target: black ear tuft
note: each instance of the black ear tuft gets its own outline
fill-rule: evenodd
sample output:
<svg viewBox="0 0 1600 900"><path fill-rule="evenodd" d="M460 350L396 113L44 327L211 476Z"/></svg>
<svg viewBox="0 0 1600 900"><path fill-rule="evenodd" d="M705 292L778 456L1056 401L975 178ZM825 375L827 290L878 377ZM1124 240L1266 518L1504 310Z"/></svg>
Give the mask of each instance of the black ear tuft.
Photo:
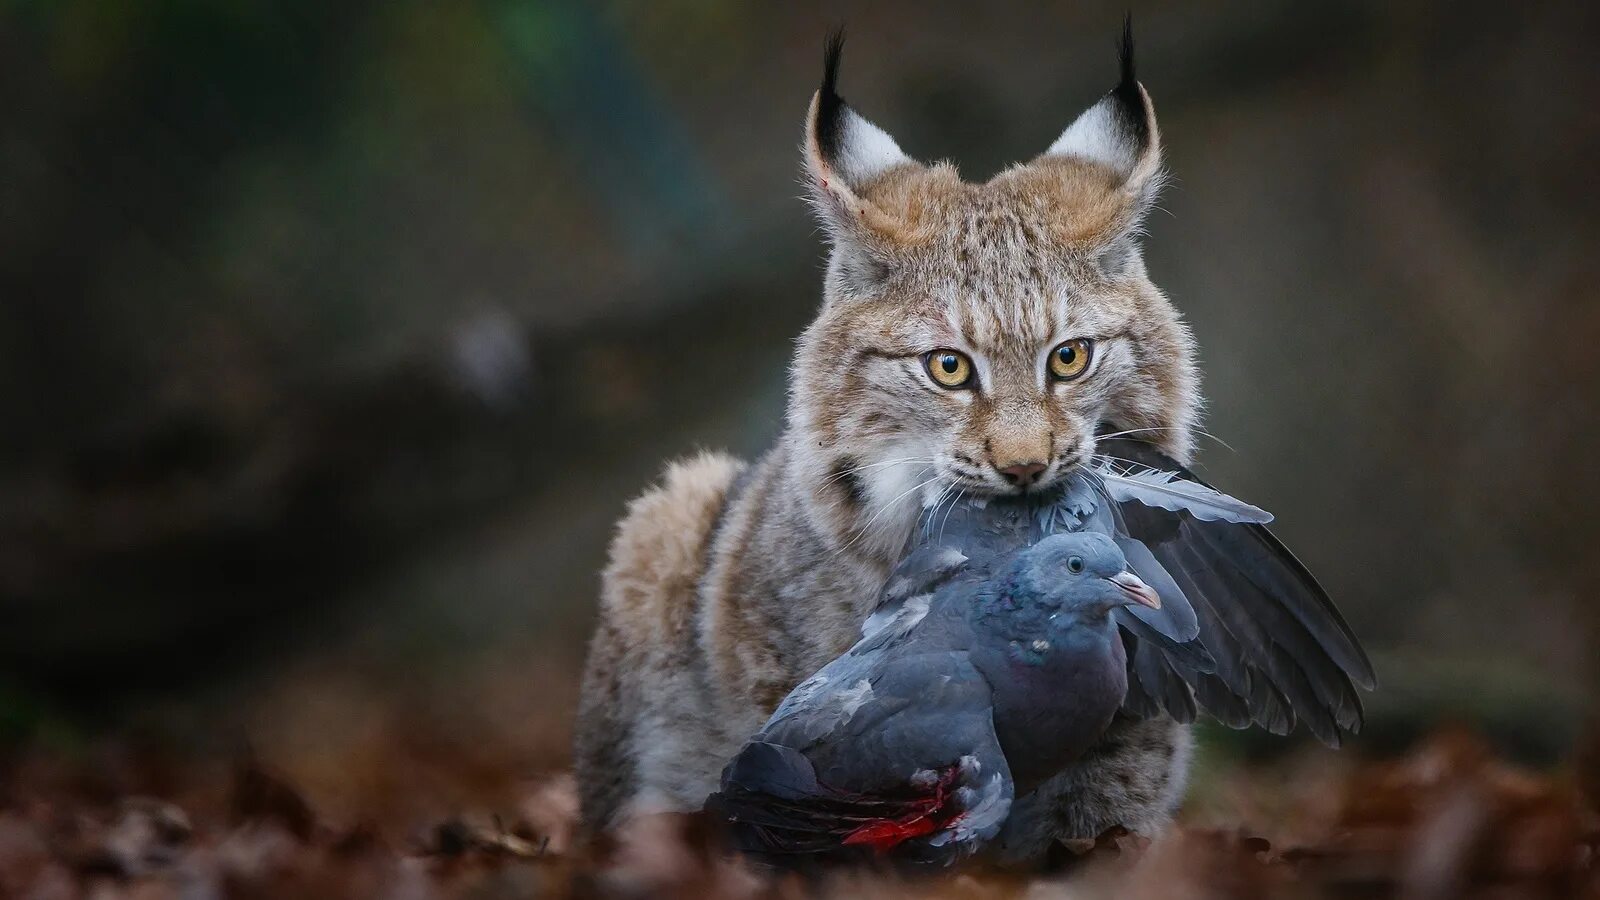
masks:
<svg viewBox="0 0 1600 900"><path fill-rule="evenodd" d="M845 38L843 27L834 30L829 36L825 46L823 79L819 91L816 130L818 148L823 158L830 161L836 159L846 104L836 91L837 77Z"/></svg>
<svg viewBox="0 0 1600 900"><path fill-rule="evenodd" d="M833 30L828 36L825 45L823 82L820 89L823 95L842 102L836 91L837 77L845 39L845 33L842 26Z"/></svg>
<svg viewBox="0 0 1600 900"><path fill-rule="evenodd" d="M1119 117L1135 136L1142 147L1149 138L1143 97L1136 75L1133 29L1131 11L1125 15L1119 50L1120 80L1112 92L1117 104Z"/></svg>
<svg viewBox="0 0 1600 900"><path fill-rule="evenodd" d="M1119 44L1120 81L1118 89L1125 89L1137 82L1135 63L1135 47L1133 33L1131 11L1125 17Z"/></svg>

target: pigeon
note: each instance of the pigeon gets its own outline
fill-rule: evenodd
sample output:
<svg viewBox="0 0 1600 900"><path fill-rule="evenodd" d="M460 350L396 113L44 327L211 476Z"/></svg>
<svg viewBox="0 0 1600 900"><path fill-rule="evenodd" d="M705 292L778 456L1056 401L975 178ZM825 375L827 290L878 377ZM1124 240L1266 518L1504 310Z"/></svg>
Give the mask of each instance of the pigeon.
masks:
<svg viewBox="0 0 1600 900"><path fill-rule="evenodd" d="M1074 473L1054 493L1013 498L956 498L930 506L862 630L868 636L890 623L909 602L949 581L976 578L1003 565L1014 551L1055 533L1094 532L1110 535L1125 554L1131 569L1163 598L1161 608L1124 607L1114 613L1126 650L1129 684L1123 712L1143 719L1163 713L1187 724L1203 710L1233 729L1257 726L1281 736L1301 725L1332 747L1361 728L1364 712L1356 689L1373 690L1377 683L1370 661L1331 599L1303 564L1265 527L1273 518L1268 512L1222 493L1152 445L1125 435L1102 436L1093 462Z"/></svg>
<svg viewBox="0 0 1600 900"><path fill-rule="evenodd" d="M978 851L1001 830L1014 797L1037 786L1095 743L1123 704L1127 685L1127 662L1112 611L1134 607L1156 611L1162 604L1156 591L1128 569L1123 551L1112 538L1099 532L1059 533L1015 547L984 568L940 578L936 591L905 598L892 615L858 643L794 689L722 773L720 788L705 804L741 852L785 867L886 857L916 865L948 865ZM953 557L925 560L934 567L960 566Z"/></svg>

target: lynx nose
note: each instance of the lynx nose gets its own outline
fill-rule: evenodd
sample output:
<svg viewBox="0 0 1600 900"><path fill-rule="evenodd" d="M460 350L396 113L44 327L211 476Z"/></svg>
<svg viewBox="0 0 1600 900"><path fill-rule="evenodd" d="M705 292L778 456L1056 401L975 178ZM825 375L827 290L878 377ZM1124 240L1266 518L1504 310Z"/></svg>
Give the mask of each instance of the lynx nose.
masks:
<svg viewBox="0 0 1600 900"><path fill-rule="evenodd" d="M1036 462L1028 462L1010 465L996 470L1011 483L1020 487L1025 487L1031 484L1047 467L1046 463Z"/></svg>

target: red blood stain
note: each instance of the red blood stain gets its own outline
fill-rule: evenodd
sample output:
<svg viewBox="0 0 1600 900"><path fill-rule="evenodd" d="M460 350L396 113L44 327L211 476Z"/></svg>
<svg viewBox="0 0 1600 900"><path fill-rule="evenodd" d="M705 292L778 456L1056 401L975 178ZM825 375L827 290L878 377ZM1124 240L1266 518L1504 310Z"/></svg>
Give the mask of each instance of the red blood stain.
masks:
<svg viewBox="0 0 1600 900"><path fill-rule="evenodd" d="M958 774L958 767L950 766L940 772L940 777L930 788L928 796L908 801L905 815L890 819L876 820L860 826L846 836L841 843L847 846L869 845L879 854L885 853L906 840L927 835L944 828L959 818L960 814L954 810L947 808L952 786Z"/></svg>

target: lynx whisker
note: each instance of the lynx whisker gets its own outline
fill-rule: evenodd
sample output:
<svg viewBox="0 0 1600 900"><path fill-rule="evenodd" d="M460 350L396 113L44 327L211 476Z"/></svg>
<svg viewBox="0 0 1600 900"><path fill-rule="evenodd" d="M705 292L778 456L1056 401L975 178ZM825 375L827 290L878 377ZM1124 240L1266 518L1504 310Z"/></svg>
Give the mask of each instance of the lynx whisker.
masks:
<svg viewBox="0 0 1600 900"><path fill-rule="evenodd" d="M1108 464L1112 471L1120 475L1132 470L1145 469L1149 467L1132 460L1112 455L1100 453L1095 453L1089 458ZM1120 463L1124 465L1121 471L1117 471L1118 467L1113 463Z"/></svg>
<svg viewBox="0 0 1600 900"><path fill-rule="evenodd" d="M940 531L940 541L943 541L944 528L948 523L949 518L957 504L959 504L966 494L966 488L958 488L955 498L951 501L950 505L946 510L944 519L941 524Z"/></svg>
<svg viewBox="0 0 1600 900"><path fill-rule="evenodd" d="M955 487L954 483L947 482L931 503L924 505L928 511L926 518L928 525L926 528L927 533L931 533L931 522L936 515L939 507L952 493Z"/></svg>
<svg viewBox="0 0 1600 900"><path fill-rule="evenodd" d="M1170 431L1180 430L1172 427L1147 427L1126 430L1104 434L1096 435L1096 439L1107 439L1126 436L1140 433ZM1237 450L1219 437L1198 428L1191 427L1189 430L1196 434L1210 439L1231 452L1237 452Z"/></svg>

